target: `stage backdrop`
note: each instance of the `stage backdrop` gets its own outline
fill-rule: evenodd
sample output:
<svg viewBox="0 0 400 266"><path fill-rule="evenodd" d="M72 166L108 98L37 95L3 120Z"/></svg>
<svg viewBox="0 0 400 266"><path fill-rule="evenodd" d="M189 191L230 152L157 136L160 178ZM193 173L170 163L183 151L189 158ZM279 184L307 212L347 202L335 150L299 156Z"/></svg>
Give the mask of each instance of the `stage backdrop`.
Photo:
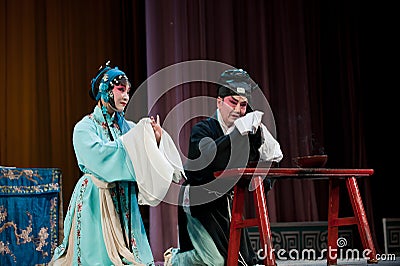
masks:
<svg viewBox="0 0 400 266"><path fill-rule="evenodd" d="M391 27L390 11L396 9L387 5L357 1L279 0L265 1L213 0L193 1L169 0L165 1L87 0L83 1L17 0L0 0L0 165L28 168L41 167L59 167L63 173L63 194L65 211L75 183L80 176L72 146L72 131L75 123L92 110L95 104L88 96L90 81L100 65L109 60L126 72L135 88L157 71L172 64L189 60L215 60L245 69L260 86L270 103L277 127L277 137L285 154L281 166L292 166L292 157L323 152L329 155L327 167L375 168L374 177L361 181L360 187L365 198L365 207L373 230L378 230L377 237L383 239L381 217L400 217L396 186L391 185L393 174L390 166L397 165L393 158L388 156L387 149L393 147L392 123L378 123L392 113L390 107L394 107L393 86L390 82L395 77L386 66L397 50L392 32L382 30ZM287 181L276 183L268 198L272 222L280 222L327 220L327 183ZM162 260L162 252L170 246L178 245L175 205L155 208L142 208L156 260ZM190 89L195 85L187 84L174 89L150 110L151 114L160 113L162 121L170 109L182 100L200 94L212 95L213 89L204 83L199 90ZM191 121L181 131L182 152L186 153ZM146 100L129 103L142 110L148 108ZM151 88L147 96L157 95L159 88ZM183 123L177 119L176 125Z"/></svg>

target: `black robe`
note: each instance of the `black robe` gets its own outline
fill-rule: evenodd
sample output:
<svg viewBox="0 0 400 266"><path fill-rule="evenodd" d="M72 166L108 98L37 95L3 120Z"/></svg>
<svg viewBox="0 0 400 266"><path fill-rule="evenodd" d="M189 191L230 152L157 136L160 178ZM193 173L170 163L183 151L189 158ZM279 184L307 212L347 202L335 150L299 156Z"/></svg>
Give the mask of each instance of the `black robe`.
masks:
<svg viewBox="0 0 400 266"><path fill-rule="evenodd" d="M230 209L232 205L232 197L233 185L232 180L223 180L215 179L214 172L230 168L245 167L249 161L256 161L260 158L258 150L261 145L261 134L259 129L256 134L250 134L243 137L236 128L228 135L224 135L221 127L215 116L198 122L192 129L190 139L188 157L188 162L185 166L185 171L187 179L182 188L186 185L190 185L190 209L191 215L199 220L211 236L219 251L224 258L226 265L229 238L230 216ZM181 203L178 207L179 238L180 248L180 252L192 250L193 246L187 231L187 219ZM260 262L257 257L251 245L247 229L242 229L240 252L242 256L248 265L253 265ZM182 201L183 188L180 197ZM203 162L206 166L201 165Z"/></svg>

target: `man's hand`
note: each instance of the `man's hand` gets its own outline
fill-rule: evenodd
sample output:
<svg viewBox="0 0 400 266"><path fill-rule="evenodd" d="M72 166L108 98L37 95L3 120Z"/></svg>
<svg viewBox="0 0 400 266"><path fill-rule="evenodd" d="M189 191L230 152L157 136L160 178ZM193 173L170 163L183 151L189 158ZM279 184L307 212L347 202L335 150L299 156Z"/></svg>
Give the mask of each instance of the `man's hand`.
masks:
<svg viewBox="0 0 400 266"><path fill-rule="evenodd" d="M162 129L160 125L160 119L158 114L157 116L157 120L155 120L153 116L149 117L151 118L151 125L153 129L158 146L159 145L161 138L162 133Z"/></svg>

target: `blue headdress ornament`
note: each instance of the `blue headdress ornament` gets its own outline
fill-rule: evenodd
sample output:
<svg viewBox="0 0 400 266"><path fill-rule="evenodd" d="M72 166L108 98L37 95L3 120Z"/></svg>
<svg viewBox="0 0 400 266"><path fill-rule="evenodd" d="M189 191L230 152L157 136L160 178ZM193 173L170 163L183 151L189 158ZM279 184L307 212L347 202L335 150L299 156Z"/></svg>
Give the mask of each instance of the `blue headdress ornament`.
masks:
<svg viewBox="0 0 400 266"><path fill-rule="evenodd" d="M114 96L112 90L113 86L119 84L120 80L124 78L128 81L128 79L124 72L118 69L118 67L112 68L109 65L110 61L109 60L104 68L101 67L96 77L91 80L91 87L90 96L97 101L101 98L106 102L109 102L111 106L115 108ZM115 119L119 126L123 134L129 130L129 126L124 118L123 112L116 112ZM105 106L103 112L106 112Z"/></svg>
<svg viewBox="0 0 400 266"><path fill-rule="evenodd" d="M108 61L104 69L100 70L96 77L92 79L91 86L91 92L95 100L97 101L101 98L106 102L110 102L110 97L113 101L112 86L117 85L122 78L128 79L124 72L118 69L118 67L112 68L108 66L109 62ZM96 84L98 84L99 77L101 80L98 86L98 91ZM114 104L112 100L111 104Z"/></svg>

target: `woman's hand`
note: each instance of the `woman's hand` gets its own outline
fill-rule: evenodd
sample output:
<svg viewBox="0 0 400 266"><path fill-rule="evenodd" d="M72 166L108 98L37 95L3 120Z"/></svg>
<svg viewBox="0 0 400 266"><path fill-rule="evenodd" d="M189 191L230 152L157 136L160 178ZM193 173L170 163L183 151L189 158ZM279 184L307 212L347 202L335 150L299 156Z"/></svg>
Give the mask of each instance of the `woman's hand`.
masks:
<svg viewBox="0 0 400 266"><path fill-rule="evenodd" d="M161 138L162 133L162 129L160 125L160 122L159 115L157 115L157 120L155 120L153 116L150 117L151 121L151 125L153 129L158 146L159 145Z"/></svg>

